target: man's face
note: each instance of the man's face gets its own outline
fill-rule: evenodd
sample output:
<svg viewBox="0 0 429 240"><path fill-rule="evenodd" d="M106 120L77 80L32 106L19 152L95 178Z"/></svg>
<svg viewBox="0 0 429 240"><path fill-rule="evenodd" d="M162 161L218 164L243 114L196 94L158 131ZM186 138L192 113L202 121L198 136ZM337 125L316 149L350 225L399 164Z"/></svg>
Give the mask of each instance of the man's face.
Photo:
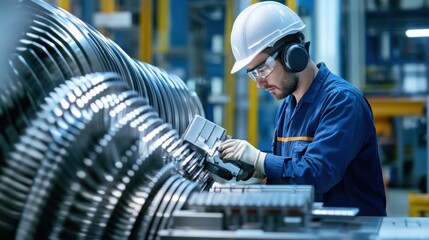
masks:
<svg viewBox="0 0 429 240"><path fill-rule="evenodd" d="M248 69L258 71L259 67L264 74L259 75L255 80L258 87L263 88L271 94L278 100L282 99L288 96L294 92L298 88L299 79L298 74L294 73L288 73L284 68L281 63L279 59L276 59L273 67L268 69L269 71L265 68L264 63L267 64L267 60L270 56L266 53L262 52L255 57L252 62L247 65Z"/></svg>

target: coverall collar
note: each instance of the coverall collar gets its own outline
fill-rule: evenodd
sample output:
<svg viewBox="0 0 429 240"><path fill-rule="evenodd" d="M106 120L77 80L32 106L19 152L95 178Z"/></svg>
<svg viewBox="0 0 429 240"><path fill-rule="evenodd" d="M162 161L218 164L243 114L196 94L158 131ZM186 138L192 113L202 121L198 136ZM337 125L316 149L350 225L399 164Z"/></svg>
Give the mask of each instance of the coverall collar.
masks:
<svg viewBox="0 0 429 240"><path fill-rule="evenodd" d="M300 101L311 103L313 103L321 87L329 74L329 70L326 66L325 63L322 62L317 64L317 66L319 69L317 74L315 78L308 89L305 93Z"/></svg>

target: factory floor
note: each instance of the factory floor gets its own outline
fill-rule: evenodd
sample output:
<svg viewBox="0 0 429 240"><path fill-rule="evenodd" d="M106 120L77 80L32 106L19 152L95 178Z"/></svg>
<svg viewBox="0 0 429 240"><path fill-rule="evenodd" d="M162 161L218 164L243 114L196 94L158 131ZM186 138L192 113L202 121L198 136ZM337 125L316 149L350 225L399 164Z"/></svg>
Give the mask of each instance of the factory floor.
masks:
<svg viewBox="0 0 429 240"><path fill-rule="evenodd" d="M408 189L392 188L388 188L387 191L387 216L390 217L408 217L408 194L411 192L418 192L418 190L416 189Z"/></svg>

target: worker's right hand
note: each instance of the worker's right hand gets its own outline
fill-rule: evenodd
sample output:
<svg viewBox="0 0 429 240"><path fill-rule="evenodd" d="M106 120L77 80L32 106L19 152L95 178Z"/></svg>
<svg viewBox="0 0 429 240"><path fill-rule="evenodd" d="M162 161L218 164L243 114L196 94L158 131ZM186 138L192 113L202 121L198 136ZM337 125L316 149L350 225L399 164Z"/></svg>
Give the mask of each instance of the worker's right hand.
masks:
<svg viewBox="0 0 429 240"><path fill-rule="evenodd" d="M262 152L251 145L251 144L244 140L234 139L227 139L220 145L218 150L220 154L221 159L225 161L240 161L254 166L256 172L258 172L263 175L265 175L264 164L266 153Z"/></svg>

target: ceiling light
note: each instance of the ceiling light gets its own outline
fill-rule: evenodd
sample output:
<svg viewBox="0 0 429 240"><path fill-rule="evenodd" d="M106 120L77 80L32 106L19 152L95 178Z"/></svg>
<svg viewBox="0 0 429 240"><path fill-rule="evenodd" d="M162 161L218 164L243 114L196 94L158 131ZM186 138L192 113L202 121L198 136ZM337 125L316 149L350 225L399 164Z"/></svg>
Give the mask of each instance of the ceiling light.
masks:
<svg viewBox="0 0 429 240"><path fill-rule="evenodd" d="M410 29L406 31L407 38L408 37L429 37L429 29Z"/></svg>

